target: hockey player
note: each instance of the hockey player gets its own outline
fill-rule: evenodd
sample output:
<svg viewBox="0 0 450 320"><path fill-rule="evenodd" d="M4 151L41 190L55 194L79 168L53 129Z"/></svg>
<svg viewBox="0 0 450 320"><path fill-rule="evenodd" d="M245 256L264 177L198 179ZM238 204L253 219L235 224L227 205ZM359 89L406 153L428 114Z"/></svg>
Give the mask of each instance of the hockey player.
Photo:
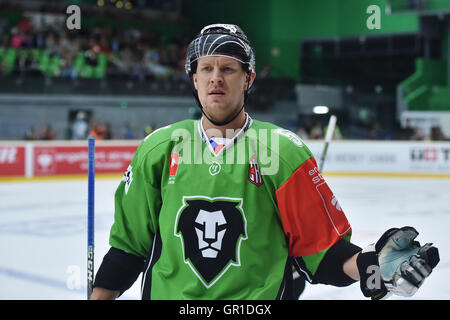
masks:
<svg viewBox="0 0 450 320"><path fill-rule="evenodd" d="M289 131L271 124L255 120L244 110L246 98L255 78L255 56L252 46L243 31L236 25L216 24L204 27L187 48L185 68L193 83L194 93L203 114L201 120L185 120L154 131L140 145L115 194L115 220L110 233L110 248L97 273L91 299L115 299L130 287L142 272L142 299L292 299L292 264L302 277L311 283L322 283L337 286L347 286L359 280L362 294L373 299L385 298L393 293L404 296L412 296L439 261L438 250L430 244L421 246L415 239L419 233L412 227L393 228L385 232L377 242L363 250L350 241L352 229L340 205L317 168L315 158L299 137Z"/></svg>

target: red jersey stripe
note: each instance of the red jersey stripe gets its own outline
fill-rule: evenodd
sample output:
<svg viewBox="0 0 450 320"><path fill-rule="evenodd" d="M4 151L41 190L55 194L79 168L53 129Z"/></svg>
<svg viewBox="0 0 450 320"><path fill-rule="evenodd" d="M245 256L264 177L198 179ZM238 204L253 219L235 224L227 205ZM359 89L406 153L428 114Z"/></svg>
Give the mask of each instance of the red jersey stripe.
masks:
<svg viewBox="0 0 450 320"><path fill-rule="evenodd" d="M297 257L314 254L331 246L344 237L351 229L350 225L343 211L329 187L320 173L314 158L310 158L302 164L282 186L276 191L276 195L283 228L285 233L289 240L289 254L294 257Z"/></svg>

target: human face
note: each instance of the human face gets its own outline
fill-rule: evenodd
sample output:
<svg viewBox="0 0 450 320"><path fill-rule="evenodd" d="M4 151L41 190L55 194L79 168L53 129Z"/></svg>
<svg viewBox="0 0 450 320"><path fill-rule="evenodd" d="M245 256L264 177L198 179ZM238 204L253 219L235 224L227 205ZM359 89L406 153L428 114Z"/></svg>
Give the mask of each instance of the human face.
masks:
<svg viewBox="0 0 450 320"><path fill-rule="evenodd" d="M204 111L209 117L215 121L224 121L235 115L244 103L244 91L247 90L248 80L248 75L243 69L240 62L232 58L219 56L200 57L197 62L197 69L193 76L194 85L197 90L199 99ZM253 72L250 78L250 87L253 82L255 75Z"/></svg>

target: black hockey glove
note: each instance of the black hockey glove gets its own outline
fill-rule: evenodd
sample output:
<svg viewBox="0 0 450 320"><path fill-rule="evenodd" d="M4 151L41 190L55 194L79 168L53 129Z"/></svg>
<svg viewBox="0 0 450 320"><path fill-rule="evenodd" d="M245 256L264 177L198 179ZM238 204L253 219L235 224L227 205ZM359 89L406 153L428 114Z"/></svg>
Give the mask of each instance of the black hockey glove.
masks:
<svg viewBox="0 0 450 320"><path fill-rule="evenodd" d="M415 294L424 281L430 274L439 261L439 256L438 249L432 246L432 243L428 243L423 246L413 240L418 236L418 232L412 227L404 227L402 228L393 228L386 231L376 243L364 248L357 258L357 264L360 276L360 286L364 296L373 298L371 300L386 299L392 294L409 297Z"/></svg>

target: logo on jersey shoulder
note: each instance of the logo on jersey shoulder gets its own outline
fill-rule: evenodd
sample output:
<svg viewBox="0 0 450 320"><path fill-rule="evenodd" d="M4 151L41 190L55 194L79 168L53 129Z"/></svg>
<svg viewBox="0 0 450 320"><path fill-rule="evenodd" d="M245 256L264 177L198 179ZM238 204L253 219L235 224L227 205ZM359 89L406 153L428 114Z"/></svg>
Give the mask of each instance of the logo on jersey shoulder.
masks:
<svg viewBox="0 0 450 320"><path fill-rule="evenodd" d="M276 133L284 136L290 140L299 147L303 147L303 143L300 137L294 133L290 131L285 129L280 128L275 131Z"/></svg>
<svg viewBox="0 0 450 320"><path fill-rule="evenodd" d="M225 197L211 198L203 196L195 196L191 197L183 197L183 204L177 214L175 224L174 235L180 238L185 262L200 280L207 289L215 284L228 269L232 266L240 267L240 248L242 240L247 240L246 220L242 206L243 200L239 198L229 198Z"/></svg>
<svg viewBox="0 0 450 320"><path fill-rule="evenodd" d="M130 186L133 180L132 166L130 165L129 165L122 179L125 183L125 194L127 194Z"/></svg>

